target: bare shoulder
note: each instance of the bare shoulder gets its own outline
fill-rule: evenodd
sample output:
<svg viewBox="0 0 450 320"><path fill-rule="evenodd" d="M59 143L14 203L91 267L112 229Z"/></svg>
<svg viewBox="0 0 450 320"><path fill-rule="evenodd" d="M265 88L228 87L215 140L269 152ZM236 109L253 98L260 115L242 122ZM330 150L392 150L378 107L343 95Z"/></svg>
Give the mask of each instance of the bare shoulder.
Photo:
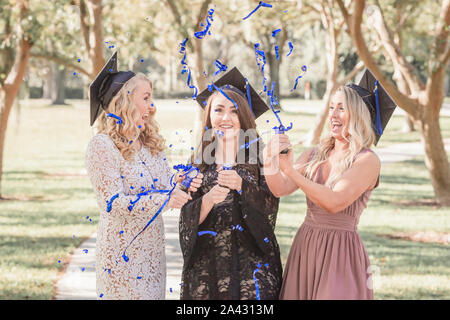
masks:
<svg viewBox="0 0 450 320"><path fill-rule="evenodd" d="M369 168L373 170L375 168L379 171L381 166L381 162L377 154L372 150L368 149L367 152L362 152L364 153L359 154L355 160L355 165L366 168Z"/></svg>

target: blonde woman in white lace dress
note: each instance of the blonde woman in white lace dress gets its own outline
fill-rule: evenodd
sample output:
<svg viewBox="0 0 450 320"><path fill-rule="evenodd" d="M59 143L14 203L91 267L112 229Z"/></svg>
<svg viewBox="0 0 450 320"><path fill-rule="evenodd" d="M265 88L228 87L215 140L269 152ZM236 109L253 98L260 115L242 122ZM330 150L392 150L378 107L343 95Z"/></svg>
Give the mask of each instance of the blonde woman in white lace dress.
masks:
<svg viewBox="0 0 450 320"><path fill-rule="evenodd" d="M121 72L98 77L91 86L102 80L102 88L91 91L91 101L95 100L94 95L100 96L100 106L106 111L101 113L98 122L99 133L92 138L87 148L86 161L87 171L96 194L100 212L96 248L96 267L97 299L165 299L166 271L164 230L162 215L168 208L179 208L191 198L187 193L175 188L163 210L148 227L145 231L140 234L128 248L129 244L154 216L167 198L168 194L152 193L138 198L139 193L152 188L167 190L171 189L170 180L172 173L164 154L164 141L158 132L158 127L153 117L156 111L152 103L152 84L144 75ZM195 191L201 180L196 179L192 184L191 191ZM91 124L97 116L91 116ZM91 108L98 108L91 103ZM109 101L106 108L102 106ZM98 109L93 113L98 114Z"/></svg>

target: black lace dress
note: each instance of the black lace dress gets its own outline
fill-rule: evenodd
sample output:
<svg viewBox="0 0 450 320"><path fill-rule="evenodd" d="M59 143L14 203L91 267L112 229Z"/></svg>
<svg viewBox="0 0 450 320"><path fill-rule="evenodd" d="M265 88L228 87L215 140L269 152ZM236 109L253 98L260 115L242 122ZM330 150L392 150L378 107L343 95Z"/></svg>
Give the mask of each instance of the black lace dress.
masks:
<svg viewBox="0 0 450 320"><path fill-rule="evenodd" d="M231 190L225 201L214 206L202 224L198 225L202 198L217 182L218 173L215 165L211 165L203 172L204 176L202 185L189 202L181 209L179 226L180 234L180 242L184 260L181 289L181 299L235 300L244 299L278 299L282 281L282 269L279 248L274 232L279 201L269 190L263 175L259 175L259 167L255 165L238 165L234 167L242 179L242 194ZM206 233L202 234L201 231L211 231L218 234Z"/></svg>

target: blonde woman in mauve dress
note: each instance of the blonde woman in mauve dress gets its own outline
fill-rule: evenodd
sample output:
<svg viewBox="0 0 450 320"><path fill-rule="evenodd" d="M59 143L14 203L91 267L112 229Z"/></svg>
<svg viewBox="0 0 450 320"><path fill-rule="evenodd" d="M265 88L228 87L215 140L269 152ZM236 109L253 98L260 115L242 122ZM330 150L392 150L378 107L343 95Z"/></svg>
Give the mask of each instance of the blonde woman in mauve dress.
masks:
<svg viewBox="0 0 450 320"><path fill-rule="evenodd" d="M98 119L98 133L90 140L86 154L86 168L101 210L97 234L96 251L96 287L98 299L118 299L122 300L165 299L166 273L165 244L162 212L170 208L181 208L191 197L176 187L172 193L169 201L167 193L146 192L153 189L164 190L171 189L171 170L164 153L164 139L158 132L158 126L153 117L156 111L152 101L152 82L142 74L135 74L130 71L117 71L115 53L91 85L90 99L91 105L91 125ZM192 191L196 191L195 185L200 186L201 180L197 179L192 183ZM139 232L154 218L143 233Z"/></svg>
<svg viewBox="0 0 450 320"><path fill-rule="evenodd" d="M364 245L357 231L358 222L373 190L379 184L380 162L378 156L369 148L379 137L374 130L373 121L374 98L372 93L364 88L352 84L338 89L332 100L329 111L329 122L330 132L317 146L307 150L293 163L292 149L285 155L278 152L292 146L287 135L277 135L269 143L264 151L264 162L266 167L277 173L266 176L269 189L278 197L292 193L299 188L305 193L307 201L307 215L294 240L285 267L280 299L294 300L301 299L313 300L318 299L374 299L370 274L370 262ZM275 164L279 160L279 167Z"/></svg>

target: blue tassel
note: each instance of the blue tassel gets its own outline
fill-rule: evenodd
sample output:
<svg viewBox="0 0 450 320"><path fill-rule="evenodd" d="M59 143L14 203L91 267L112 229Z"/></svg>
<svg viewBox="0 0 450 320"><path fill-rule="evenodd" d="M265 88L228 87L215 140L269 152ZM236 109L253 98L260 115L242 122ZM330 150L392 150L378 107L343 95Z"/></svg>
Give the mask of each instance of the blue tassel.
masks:
<svg viewBox="0 0 450 320"><path fill-rule="evenodd" d="M383 134L383 130L381 122L380 108L379 103L378 84L380 83L377 81L379 80L375 81L375 93L376 111L376 128L379 135L381 135Z"/></svg>

